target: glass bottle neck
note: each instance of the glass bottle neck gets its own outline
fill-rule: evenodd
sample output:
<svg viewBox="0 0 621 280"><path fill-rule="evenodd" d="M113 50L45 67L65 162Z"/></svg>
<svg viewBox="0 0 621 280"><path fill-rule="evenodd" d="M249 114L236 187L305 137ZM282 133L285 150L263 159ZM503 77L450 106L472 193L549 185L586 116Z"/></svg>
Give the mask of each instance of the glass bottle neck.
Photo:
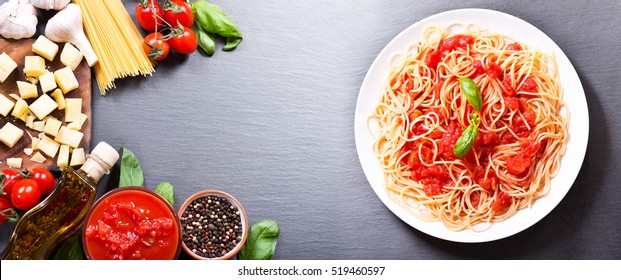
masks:
<svg viewBox="0 0 621 280"><path fill-rule="evenodd" d="M109 173L111 167L103 161L98 157L94 155L87 155L87 159L80 169L86 173L96 184L100 180L102 176Z"/></svg>

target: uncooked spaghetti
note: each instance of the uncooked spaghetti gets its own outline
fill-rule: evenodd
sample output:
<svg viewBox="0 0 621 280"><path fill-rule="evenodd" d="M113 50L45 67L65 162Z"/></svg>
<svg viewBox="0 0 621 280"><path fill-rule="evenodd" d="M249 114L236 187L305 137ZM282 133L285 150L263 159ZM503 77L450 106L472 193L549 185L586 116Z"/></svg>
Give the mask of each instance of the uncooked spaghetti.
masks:
<svg viewBox="0 0 621 280"><path fill-rule="evenodd" d="M153 62L149 60L142 47L143 39L125 8L120 0L106 0L102 1L82 0L73 0L81 9L83 16L83 21L86 35L91 43L99 61L94 67L95 76L102 95L110 89L115 88L114 80L128 76L149 75L154 72Z"/></svg>
<svg viewBox="0 0 621 280"><path fill-rule="evenodd" d="M387 191L408 210L420 219L427 221L440 221L451 230L483 230L493 223L505 220L521 209L531 206L536 200L549 192L551 178L555 176L566 148L569 113L563 102L555 57L515 41L506 36L489 32L473 25L453 25L446 27L430 26L423 31L423 39L412 47L400 62L393 65L385 86L385 91L371 118L377 121L379 127L373 149L383 169ZM462 92L458 78L471 78L480 90L483 102L479 114L479 132L469 152L462 158L457 158L453 152L455 144L469 123L469 116L476 112ZM462 32L451 31L461 26Z"/></svg>

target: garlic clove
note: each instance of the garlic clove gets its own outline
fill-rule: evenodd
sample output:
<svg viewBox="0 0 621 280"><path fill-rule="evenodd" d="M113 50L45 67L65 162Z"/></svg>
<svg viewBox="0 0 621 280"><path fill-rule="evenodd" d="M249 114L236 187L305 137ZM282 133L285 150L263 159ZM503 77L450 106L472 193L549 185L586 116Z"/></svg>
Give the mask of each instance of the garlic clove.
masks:
<svg viewBox="0 0 621 280"><path fill-rule="evenodd" d="M69 4L70 0L30 0L31 4L35 7L40 9L49 10L61 10L63 9Z"/></svg>
<svg viewBox="0 0 621 280"><path fill-rule="evenodd" d="M83 28L81 9L75 4L72 3L67 5L64 9L60 11L49 20L46 26L45 32L45 36L51 40L57 42L69 42L78 48L83 54L89 66L91 67L99 61L90 43L85 35Z"/></svg>

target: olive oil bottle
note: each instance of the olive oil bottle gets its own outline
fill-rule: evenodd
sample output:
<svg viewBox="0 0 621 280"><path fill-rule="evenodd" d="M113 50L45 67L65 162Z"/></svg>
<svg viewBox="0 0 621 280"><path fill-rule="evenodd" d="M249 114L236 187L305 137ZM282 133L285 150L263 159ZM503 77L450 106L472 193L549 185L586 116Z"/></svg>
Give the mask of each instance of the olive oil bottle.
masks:
<svg viewBox="0 0 621 280"><path fill-rule="evenodd" d="M109 173L110 169L119 159L119 154L115 149L105 142L100 142L87 157L86 161L80 169L76 170L71 167L65 168L53 192L42 202L24 214L16 224L2 254L2 259L48 259L50 255L60 243L77 232L83 224L85 216L93 204L96 197L96 184L104 174Z"/></svg>

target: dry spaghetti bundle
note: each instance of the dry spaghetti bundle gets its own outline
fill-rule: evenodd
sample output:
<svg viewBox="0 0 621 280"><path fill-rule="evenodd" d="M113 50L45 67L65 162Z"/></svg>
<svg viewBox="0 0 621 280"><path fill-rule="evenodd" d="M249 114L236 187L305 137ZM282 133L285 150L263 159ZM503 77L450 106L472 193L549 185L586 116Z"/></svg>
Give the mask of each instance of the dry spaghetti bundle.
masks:
<svg viewBox="0 0 621 280"><path fill-rule="evenodd" d="M106 91L115 87L114 80L128 76L149 75L154 72L154 67L142 48L142 37L120 0L73 0L82 10L85 32L100 62L94 66L94 71L101 94L105 95Z"/></svg>

